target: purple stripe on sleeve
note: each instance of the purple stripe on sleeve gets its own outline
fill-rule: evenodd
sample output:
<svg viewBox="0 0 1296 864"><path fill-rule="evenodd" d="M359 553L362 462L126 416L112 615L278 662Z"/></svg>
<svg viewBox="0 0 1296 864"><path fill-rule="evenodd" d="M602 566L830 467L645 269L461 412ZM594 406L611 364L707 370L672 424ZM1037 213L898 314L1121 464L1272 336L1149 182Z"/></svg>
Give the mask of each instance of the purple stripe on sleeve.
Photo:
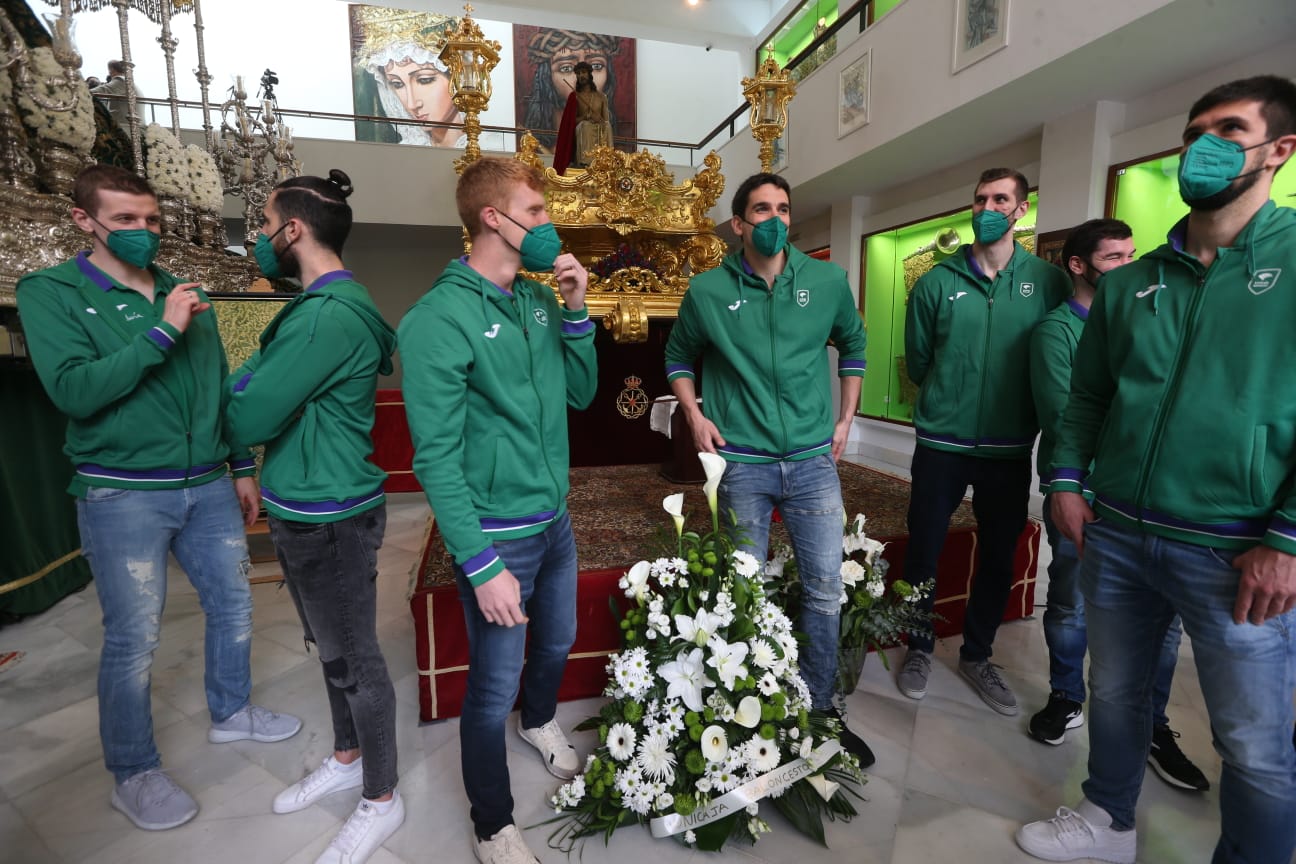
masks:
<svg viewBox="0 0 1296 864"><path fill-rule="evenodd" d="M164 350L168 350L175 345L175 340L159 326L154 326L146 333L147 337L153 341Z"/></svg>

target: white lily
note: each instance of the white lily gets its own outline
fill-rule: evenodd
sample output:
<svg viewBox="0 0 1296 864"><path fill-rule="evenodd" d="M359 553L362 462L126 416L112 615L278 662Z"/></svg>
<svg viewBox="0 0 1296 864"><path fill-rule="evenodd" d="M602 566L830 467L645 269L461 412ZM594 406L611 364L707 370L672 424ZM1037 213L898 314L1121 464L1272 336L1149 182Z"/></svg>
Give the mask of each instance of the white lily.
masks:
<svg viewBox="0 0 1296 864"><path fill-rule="evenodd" d="M647 591L647 581L651 571L651 564L646 561L640 561L634 565L626 575L627 584L626 595L640 601Z"/></svg>
<svg viewBox="0 0 1296 864"><path fill-rule="evenodd" d="M749 729L755 728L761 721L761 709L760 702L755 696L746 696L740 702L734 718L735 722Z"/></svg>
<svg viewBox="0 0 1296 864"><path fill-rule="evenodd" d="M860 548L865 552L865 559L868 566L872 568L885 548L885 544L871 538L865 538Z"/></svg>
<svg viewBox="0 0 1296 864"><path fill-rule="evenodd" d="M818 793L825 802L830 800L840 787L839 783L829 780L821 774L816 774L806 778L811 785Z"/></svg>
<svg viewBox="0 0 1296 864"><path fill-rule="evenodd" d="M687 654L681 652L674 661L664 664L658 669L658 673L668 684L667 697L680 699L689 710L702 711L704 707L702 692L704 688L714 686L714 682L706 674L702 658L702 649L696 648Z"/></svg>
<svg viewBox="0 0 1296 864"><path fill-rule="evenodd" d="M673 519L677 532L677 539L681 536L684 524L683 505L684 497L683 493L675 493L664 498L662 502L662 506Z"/></svg>
<svg viewBox="0 0 1296 864"><path fill-rule="evenodd" d="M703 609L697 611L695 618L680 614L675 614L674 619L679 639L696 644L699 648L706 645L721 624L720 616Z"/></svg>
<svg viewBox="0 0 1296 864"><path fill-rule="evenodd" d="M748 668L743 664L748 654L748 647L745 642L729 643L717 636L712 636L707 645L712 653L706 662L714 668L724 687L729 690L733 690L736 679L748 677Z"/></svg>
<svg viewBox="0 0 1296 864"><path fill-rule="evenodd" d="M700 744L702 753L705 758L713 762L719 762L724 759L728 751L727 737L723 728L717 725L707 726L703 732Z"/></svg>
<svg viewBox="0 0 1296 864"><path fill-rule="evenodd" d="M713 453L702 452L697 455L702 463L705 475L704 490L713 519L713 530L718 530L718 487L726 467L726 463L723 457Z"/></svg>

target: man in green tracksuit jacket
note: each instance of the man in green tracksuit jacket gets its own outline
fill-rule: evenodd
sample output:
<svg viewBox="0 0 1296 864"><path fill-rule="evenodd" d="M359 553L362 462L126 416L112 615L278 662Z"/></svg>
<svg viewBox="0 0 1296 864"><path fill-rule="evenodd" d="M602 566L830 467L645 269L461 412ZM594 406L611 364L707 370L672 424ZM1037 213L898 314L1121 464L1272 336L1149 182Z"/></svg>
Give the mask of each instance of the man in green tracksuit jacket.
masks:
<svg viewBox="0 0 1296 864"><path fill-rule="evenodd" d="M404 802L397 792L396 699L376 631L377 557L386 525L384 473L370 461L378 373L390 374L396 335L340 258L353 218L347 199L353 190L347 174L334 168L327 179L305 175L281 182L267 199L254 255L267 277L298 277L306 288L265 327L258 351L228 379L227 433L234 442L266 445L262 482L272 540L308 643L315 643L324 673L333 726L333 752L314 771L276 796L272 806L275 813L296 812L335 792L363 788L357 807L319 861L363 862L402 825Z"/></svg>
<svg viewBox="0 0 1296 864"><path fill-rule="evenodd" d="M581 764L554 718L558 689L576 631L576 553L566 502L569 483L567 408L583 409L592 401L597 383L594 326L585 307L587 272L571 254L560 254L560 241L546 211L542 178L524 162L484 157L465 168L456 190L457 209L472 241L472 254L451 262L430 291L408 311L399 328L403 367L403 390L415 452L414 468L454 562L470 645L470 665L460 727L463 778L474 824L474 853L485 864L518 861L526 845L513 823L504 727L523 678L520 734L540 752L550 773L570 780ZM518 275L521 268L535 272L553 269L564 304L560 307L551 289Z"/></svg>
<svg viewBox="0 0 1296 864"><path fill-rule="evenodd" d="M978 574L967 603L958 670L987 705L1011 716L1018 711L1015 695L990 661L994 639L1011 589L1013 553L1027 517L1031 475L1030 454L1038 428L1029 382L1029 339L1036 324L1071 292L1064 272L1030 253L1014 240L1012 227L1028 210L1028 181L1015 169L997 168L982 172L974 191L973 216L974 243L963 246L918 280L909 299L904 332L908 376L920 387L914 413L916 443L912 463L905 578L915 585L935 577L950 518L970 485L974 491L973 506L978 528ZM934 640L912 635L896 682L903 695L920 700L926 693ZM923 600L930 610L935 601L934 593Z"/></svg>
<svg viewBox="0 0 1296 864"><path fill-rule="evenodd" d="M1052 460L1052 517L1079 552L1090 657L1090 753L1082 803L1018 831L1019 846L1046 860L1089 858L1132 863L1136 855L1135 810L1150 742L1150 687L1165 631L1177 612L1190 638L1216 747L1224 763L1220 783L1221 831L1213 862L1290 862L1296 842L1296 752L1292 746L1296 674L1296 394L1290 379L1296 364L1296 213L1269 200L1274 176L1296 150L1296 84L1285 78L1262 76L1224 84L1199 99L1189 111L1179 169L1179 189L1191 212L1170 231L1166 245L1105 277L1077 349L1068 403ZM1092 509L1080 492L1091 462Z"/></svg>
<svg viewBox="0 0 1296 864"><path fill-rule="evenodd" d="M864 368L865 335L846 275L839 266L809 258L786 241L791 214L789 183L781 176L764 172L745 179L734 195L732 226L743 244L718 267L692 278L666 348L666 375L689 423L698 452L718 453L728 462L718 490L720 511L736 514L739 547L765 561L772 510L778 507L791 537L804 590L800 628L809 638L800 663L815 709L841 721L841 742L865 767L875 760L867 744L848 728L834 704L840 619L843 507L835 461L844 452L859 396ZM839 350L840 408L834 420L826 347L830 338ZM701 408L696 398L694 361L703 358Z"/></svg>
<svg viewBox="0 0 1296 864"><path fill-rule="evenodd" d="M80 536L103 612L104 638L98 681L100 732L106 766L116 779L110 802L141 829L162 830L182 824L197 815L197 803L163 771L153 735L149 670L158 644L167 585L167 554L173 553L197 591L206 617L205 680L212 742L282 740L298 732L300 720L250 704L252 623L244 517L250 525L259 511L254 462L246 448L231 448L221 432L222 382L228 369L214 314L198 283L184 283L152 264L160 243L160 211L152 188L139 176L112 166L94 165L81 172L74 187L73 222L90 238L91 250L55 267L25 275L18 283L17 300L33 363L50 399L69 418L65 450L76 470L68 491L76 497Z"/></svg>

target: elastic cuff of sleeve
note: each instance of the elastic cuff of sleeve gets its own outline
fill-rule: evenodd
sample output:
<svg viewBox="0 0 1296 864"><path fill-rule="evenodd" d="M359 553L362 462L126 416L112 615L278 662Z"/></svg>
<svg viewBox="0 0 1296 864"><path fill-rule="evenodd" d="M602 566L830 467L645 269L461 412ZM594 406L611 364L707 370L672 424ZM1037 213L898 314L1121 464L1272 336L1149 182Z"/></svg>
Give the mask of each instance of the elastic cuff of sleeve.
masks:
<svg viewBox="0 0 1296 864"><path fill-rule="evenodd" d="M1083 494L1084 490L1083 483L1077 480L1055 478L1049 485L1049 493L1070 493Z"/></svg>
<svg viewBox="0 0 1296 864"><path fill-rule="evenodd" d="M575 323L579 323L589 320L588 306L584 306L577 310L572 310L565 307L561 308L561 316L564 322Z"/></svg>
<svg viewBox="0 0 1296 864"><path fill-rule="evenodd" d="M229 464L232 475L236 478L255 476L256 472L256 464L254 459L250 458L244 459L233 459L229 461Z"/></svg>
<svg viewBox="0 0 1296 864"><path fill-rule="evenodd" d="M1269 546L1287 554L1296 555L1296 526L1284 520L1275 518L1271 523L1262 541L1264 545Z"/></svg>
<svg viewBox="0 0 1296 864"><path fill-rule="evenodd" d="M460 564L469 582L475 587L485 583L505 569L504 562L500 559L492 546L488 546L485 550L473 556Z"/></svg>
<svg viewBox="0 0 1296 864"><path fill-rule="evenodd" d="M161 322L155 325L146 332L146 336L163 350L170 350L176 343L181 333L170 325L165 322Z"/></svg>
<svg viewBox="0 0 1296 864"><path fill-rule="evenodd" d="M671 364L666 367L667 378L668 382L672 381L678 378L685 377L691 380L695 378L694 371L691 366L683 364Z"/></svg>

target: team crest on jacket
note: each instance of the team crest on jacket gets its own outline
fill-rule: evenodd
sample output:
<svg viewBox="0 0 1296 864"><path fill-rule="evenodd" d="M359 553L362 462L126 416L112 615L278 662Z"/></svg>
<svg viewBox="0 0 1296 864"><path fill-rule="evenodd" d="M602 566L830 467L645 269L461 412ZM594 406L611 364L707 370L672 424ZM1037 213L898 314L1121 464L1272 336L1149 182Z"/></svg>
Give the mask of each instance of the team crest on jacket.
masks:
<svg viewBox="0 0 1296 864"><path fill-rule="evenodd" d="M798 289L796 296L796 301L799 306L804 307L808 306L810 298L810 294L808 289Z"/></svg>
<svg viewBox="0 0 1296 864"><path fill-rule="evenodd" d="M547 327L548 323L548 319L547 312L543 309L536 308L538 309L533 310L533 314L536 321L541 325Z"/></svg>
<svg viewBox="0 0 1296 864"><path fill-rule="evenodd" d="M1035 288L1034 283L1028 282L1024 282L1019 285L1020 295L1027 299L1033 295Z"/></svg>
<svg viewBox="0 0 1296 864"><path fill-rule="evenodd" d="M1281 274L1281 268L1265 268L1255 271L1248 285L1248 289L1255 295L1259 295L1268 291L1276 285Z"/></svg>

